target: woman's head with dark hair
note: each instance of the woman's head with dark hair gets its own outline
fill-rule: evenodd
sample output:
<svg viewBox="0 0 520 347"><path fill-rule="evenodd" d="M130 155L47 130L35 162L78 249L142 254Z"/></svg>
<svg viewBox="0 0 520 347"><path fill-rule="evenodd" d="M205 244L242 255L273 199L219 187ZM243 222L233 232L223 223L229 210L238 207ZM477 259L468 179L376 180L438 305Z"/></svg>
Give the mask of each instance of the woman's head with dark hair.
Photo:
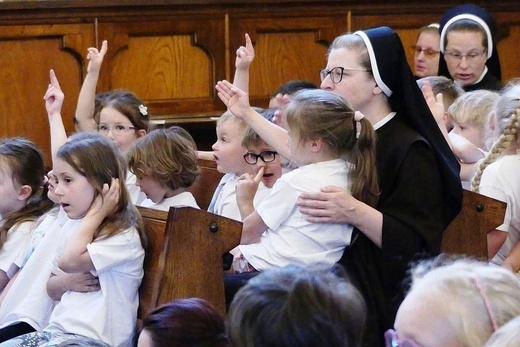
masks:
<svg viewBox="0 0 520 347"><path fill-rule="evenodd" d="M138 342L138 347L229 347L230 345L226 335L225 324L223 318L213 307L209 302L199 298L188 298L176 300L158 307L148 314L143 323L143 327Z"/></svg>

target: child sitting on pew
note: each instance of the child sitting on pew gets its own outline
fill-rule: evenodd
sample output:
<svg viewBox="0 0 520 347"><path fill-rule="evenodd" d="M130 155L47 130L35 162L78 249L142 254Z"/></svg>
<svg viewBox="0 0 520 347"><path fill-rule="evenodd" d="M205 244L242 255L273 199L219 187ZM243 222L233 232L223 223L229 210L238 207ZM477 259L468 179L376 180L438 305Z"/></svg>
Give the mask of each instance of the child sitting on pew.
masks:
<svg viewBox="0 0 520 347"><path fill-rule="evenodd" d="M139 206L168 211L171 206L179 207L184 206L199 208L194 196L186 189L193 184L199 173L197 165L197 151L195 142L188 132L179 126L174 126L164 129L157 129L138 139L131 146L128 153L128 166L130 171L136 175L136 184L147 197Z"/></svg>
<svg viewBox="0 0 520 347"><path fill-rule="evenodd" d="M267 197L263 199L259 207L244 219L240 250L248 264L236 272L258 271L262 271L274 266L296 265L307 266L311 264L329 267L340 259L346 246L349 244L353 228L351 224L311 223L298 209L296 202L302 192L319 191L323 186L334 185L352 192L352 196L374 207L379 193L377 181L375 162L375 133L369 121L359 113L355 113L341 96L322 90L304 90L295 94L284 113L289 127L288 149L283 154L298 164L299 168L284 175L277 181ZM217 84L218 95L231 112L241 117L256 112L249 106L248 95L224 80Z"/></svg>

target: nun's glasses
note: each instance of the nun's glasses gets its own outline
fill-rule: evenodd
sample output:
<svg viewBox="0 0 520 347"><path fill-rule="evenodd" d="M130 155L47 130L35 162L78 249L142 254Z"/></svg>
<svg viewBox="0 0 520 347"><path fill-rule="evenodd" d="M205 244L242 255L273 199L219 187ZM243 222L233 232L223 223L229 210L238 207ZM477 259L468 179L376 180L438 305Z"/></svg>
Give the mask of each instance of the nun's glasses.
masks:
<svg viewBox="0 0 520 347"><path fill-rule="evenodd" d="M484 51L472 51L466 54L463 54L459 52L455 51L447 51L444 53L446 60L450 60L457 63L461 62L463 58L465 58L467 63L471 64L477 61L482 55L486 54L487 50L482 50Z"/></svg>
<svg viewBox="0 0 520 347"><path fill-rule="evenodd" d="M330 75L330 78L332 82L336 84L341 82L344 75L346 75L344 71L363 71L367 72L372 70L370 69L352 68L336 67L335 67L330 70L324 69L320 69L320 76L322 83L326 78L326 77Z"/></svg>

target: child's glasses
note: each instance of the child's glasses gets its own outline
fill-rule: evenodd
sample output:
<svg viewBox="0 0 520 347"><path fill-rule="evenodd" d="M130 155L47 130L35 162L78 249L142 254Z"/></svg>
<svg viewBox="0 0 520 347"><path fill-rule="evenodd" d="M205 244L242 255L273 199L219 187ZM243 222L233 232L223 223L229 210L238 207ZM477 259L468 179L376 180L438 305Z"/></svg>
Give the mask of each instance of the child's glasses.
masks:
<svg viewBox="0 0 520 347"><path fill-rule="evenodd" d="M396 331L392 329L390 329L385 332L384 336L385 340L385 346L388 347L421 347L419 344L414 341L409 339L405 339L401 340L398 336Z"/></svg>
<svg viewBox="0 0 520 347"><path fill-rule="evenodd" d="M99 125L97 129L98 129L98 132L104 135L106 135L111 131L116 135L121 135L132 129L135 130L136 128L131 126L127 126L118 124L118 125L113 126L103 125Z"/></svg>
<svg viewBox="0 0 520 347"><path fill-rule="evenodd" d="M441 52L430 48L422 48L421 46L413 45L412 48L413 51L416 56L417 56L422 52L424 52L425 57L428 58L433 58L437 56L437 55Z"/></svg>
<svg viewBox="0 0 520 347"><path fill-rule="evenodd" d="M259 157L264 163L267 163L271 162L275 160L278 153L275 151L264 151L259 154L257 154L249 152L247 153L243 156L245 160L248 164L253 165L257 163Z"/></svg>

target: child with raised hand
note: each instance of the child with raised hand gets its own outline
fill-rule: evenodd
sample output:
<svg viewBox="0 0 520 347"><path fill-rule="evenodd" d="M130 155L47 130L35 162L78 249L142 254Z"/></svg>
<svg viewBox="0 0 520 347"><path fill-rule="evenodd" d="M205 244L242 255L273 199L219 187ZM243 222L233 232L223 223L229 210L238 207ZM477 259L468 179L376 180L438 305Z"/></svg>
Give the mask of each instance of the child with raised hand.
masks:
<svg viewBox="0 0 520 347"><path fill-rule="evenodd" d="M492 128L498 135L489 153L479 165L472 181L471 190L507 203L506 214L503 224L488 234L488 241L489 257L494 264L503 266L515 272L520 271L520 207L520 180L520 139L518 134L520 130L520 80L516 79L510 82L503 90L492 111Z"/></svg>
<svg viewBox="0 0 520 347"><path fill-rule="evenodd" d="M375 205L379 194L375 164L375 133L369 121L360 114L353 111L343 97L323 90L304 90L295 94L284 112L287 120L289 137L287 150L283 154L298 164L299 168L284 175L275 183L270 193L260 204L256 210L244 219L240 250L249 265L245 269L262 271L274 266L296 265L305 266L312 264L329 267L340 259L346 246L349 244L353 226L349 224L311 223L298 209L295 203L302 192L319 191L323 186L334 185L352 192L352 196L371 206ZM241 117L255 112L249 105L247 94L225 81L217 83L218 95L231 112Z"/></svg>
<svg viewBox="0 0 520 347"><path fill-rule="evenodd" d="M186 206L199 208L192 194L186 190L193 184L199 173L197 162L197 151L195 142L188 132L179 126L173 126L166 129L156 129L134 142L128 153L128 162L129 170L137 176L136 184L147 197L139 206L168 211L171 206L178 207Z"/></svg>
<svg viewBox="0 0 520 347"><path fill-rule="evenodd" d="M33 142L19 137L3 139L0 143L0 194L1 198L0 207L0 292L18 270L20 265L15 263L21 254L25 254L34 225L39 218L53 207L53 203L47 196L47 190L43 157L39 149Z"/></svg>
<svg viewBox="0 0 520 347"><path fill-rule="evenodd" d="M50 297L60 299L49 319L49 323L43 331L22 335L14 340L7 341L5 346L15 343L22 345L55 345L67 340L82 336L103 342L112 346L132 346L132 336L135 328L138 303L138 289L142 280L144 254L141 221L139 214L131 202L125 185L119 183L124 177L125 165L113 143L105 137L93 133L83 134L72 135L70 140L60 148L55 159L53 171L57 179L55 194L59 197L60 203L69 218L79 221L76 229L67 231L67 236L58 248L51 275L47 284L47 290ZM98 277L101 290L89 292L64 290L57 275L63 272L70 273L81 273L90 272Z"/></svg>

